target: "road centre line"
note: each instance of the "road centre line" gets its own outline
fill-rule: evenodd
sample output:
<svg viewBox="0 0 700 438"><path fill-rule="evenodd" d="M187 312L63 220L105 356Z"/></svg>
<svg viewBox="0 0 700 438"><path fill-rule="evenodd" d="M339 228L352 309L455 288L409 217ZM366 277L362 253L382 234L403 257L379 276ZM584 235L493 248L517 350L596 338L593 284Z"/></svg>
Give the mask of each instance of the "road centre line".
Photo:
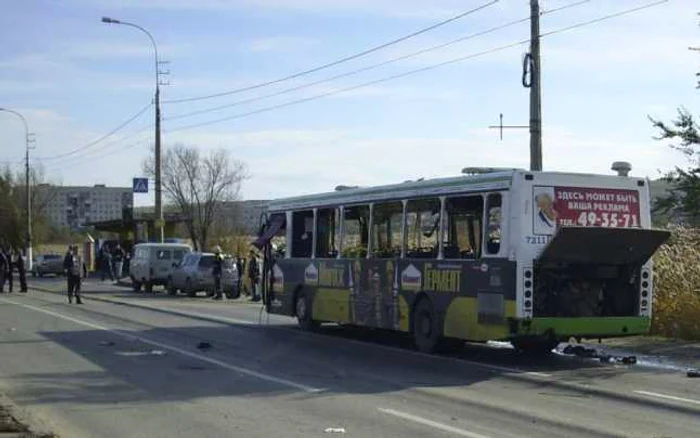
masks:
<svg viewBox="0 0 700 438"><path fill-rule="evenodd" d="M664 399L676 401L691 404L700 405L700 400L691 399L670 395L640 390L634 390L633 392L637 394Z"/></svg>
<svg viewBox="0 0 700 438"><path fill-rule="evenodd" d="M393 409L383 408L377 408L380 412L400 418L447 432L461 436L471 438L490 438L489 436L470 431L445 424L441 423L425 418Z"/></svg>
<svg viewBox="0 0 700 438"><path fill-rule="evenodd" d="M245 368L230 364L226 362L195 353L167 344L149 339L142 336L132 334L113 329L91 322L78 319L56 312L31 305L17 302L2 298L0 301L12 304L69 321L81 325L95 329L109 332L128 339L138 341L192 358L230 370L266 381L275 383L303 391L309 393L315 393L322 392L323 389L313 387Z"/></svg>

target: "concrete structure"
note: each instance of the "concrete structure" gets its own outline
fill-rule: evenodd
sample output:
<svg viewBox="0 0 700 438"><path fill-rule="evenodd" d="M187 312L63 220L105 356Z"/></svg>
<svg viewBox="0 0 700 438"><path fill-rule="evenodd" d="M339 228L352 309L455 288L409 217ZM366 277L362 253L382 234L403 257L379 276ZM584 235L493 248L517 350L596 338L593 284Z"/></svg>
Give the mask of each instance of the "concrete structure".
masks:
<svg viewBox="0 0 700 438"><path fill-rule="evenodd" d="M122 219L123 208L133 208L133 195L131 187L108 187L104 185L86 186L58 186L43 184L36 187L39 204L43 206L43 212L52 225L59 228L79 229L88 223L102 221Z"/></svg>

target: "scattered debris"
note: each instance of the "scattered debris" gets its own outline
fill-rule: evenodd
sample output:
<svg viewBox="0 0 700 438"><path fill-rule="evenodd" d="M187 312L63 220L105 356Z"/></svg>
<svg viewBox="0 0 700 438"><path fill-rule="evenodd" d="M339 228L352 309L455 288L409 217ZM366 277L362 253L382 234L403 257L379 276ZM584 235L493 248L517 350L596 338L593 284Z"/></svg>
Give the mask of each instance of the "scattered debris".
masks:
<svg viewBox="0 0 700 438"><path fill-rule="evenodd" d="M687 377L692 378L700 378L700 369L688 369L687 372Z"/></svg>
<svg viewBox="0 0 700 438"><path fill-rule="evenodd" d="M629 365L638 363L637 362L637 360L636 356L624 356L626 357L622 357L621 362L624 364Z"/></svg>
<svg viewBox="0 0 700 438"><path fill-rule="evenodd" d="M16 330L16 328L12 327L13 328L9 328L8 331L13 332L17 331Z"/></svg>
<svg viewBox="0 0 700 438"><path fill-rule="evenodd" d="M600 355L599 358L600 362L603 363L610 363L612 360L612 356L608 355Z"/></svg>
<svg viewBox="0 0 700 438"><path fill-rule="evenodd" d="M197 346L196 348L200 350L207 350L213 347L212 346L209 342L200 342Z"/></svg>
<svg viewBox="0 0 700 438"><path fill-rule="evenodd" d="M101 346L114 346L115 344L115 342L111 341L102 341L98 344Z"/></svg>
<svg viewBox="0 0 700 438"><path fill-rule="evenodd" d="M162 350L151 350L150 353L151 355L162 356L166 354L166 352Z"/></svg>
<svg viewBox="0 0 700 438"><path fill-rule="evenodd" d="M346 433L346 432L345 428L339 427L329 427L324 430L324 433L342 433L342 434Z"/></svg>
<svg viewBox="0 0 700 438"><path fill-rule="evenodd" d="M574 354L574 347L571 345L566 345L562 351L563 354L565 354L569 355Z"/></svg>

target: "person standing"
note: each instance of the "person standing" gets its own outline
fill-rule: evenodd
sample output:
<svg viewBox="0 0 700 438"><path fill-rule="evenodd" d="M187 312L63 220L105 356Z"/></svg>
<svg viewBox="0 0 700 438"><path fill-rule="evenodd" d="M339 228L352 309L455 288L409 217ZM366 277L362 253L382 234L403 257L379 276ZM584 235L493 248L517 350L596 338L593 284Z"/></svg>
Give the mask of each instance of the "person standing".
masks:
<svg viewBox="0 0 700 438"><path fill-rule="evenodd" d="M10 264L8 259L6 258L4 248L0 246L0 293L4 293L4 286L6 278L8 267Z"/></svg>
<svg viewBox="0 0 700 438"><path fill-rule="evenodd" d="M223 257L221 254L221 248L217 245L214 250L215 253L214 258L212 270L212 274L214 279L214 295L213 299L218 300L222 300L222 291L221 282L223 262Z"/></svg>
<svg viewBox="0 0 700 438"><path fill-rule="evenodd" d="M242 287L243 287L244 269L244 260L241 256L237 257L236 265L237 275L237 295L238 293L239 297L243 290Z"/></svg>
<svg viewBox="0 0 700 438"><path fill-rule="evenodd" d="M20 286L20 292L27 293L26 272L25 265L23 256L22 256L21 252L18 252L17 260L16 261L16 265L18 273Z"/></svg>
<svg viewBox="0 0 700 438"><path fill-rule="evenodd" d="M72 303L74 295L76 300L76 304L82 304L80 293L81 283L83 273L87 270L82 259L78 253L78 248L76 244L75 246L69 246L69 248L64 259L63 267L67 277L68 299L69 303Z"/></svg>
<svg viewBox="0 0 700 438"><path fill-rule="evenodd" d="M112 270L112 257L111 257L109 245L103 244L101 251L101 258L100 262L101 266L101 278L103 282L108 274L112 282L114 278Z"/></svg>
<svg viewBox="0 0 700 438"><path fill-rule="evenodd" d="M13 258L14 260L14 252L9 249L5 251L5 256L7 260L7 265L6 274L8 279L9 291L11 294L13 291L13 268L15 264Z"/></svg>
<svg viewBox="0 0 700 438"><path fill-rule="evenodd" d="M122 278L123 266L124 257L125 255L123 250L118 243L112 254L115 277L116 281L118 281Z"/></svg>
<svg viewBox="0 0 700 438"><path fill-rule="evenodd" d="M259 263L255 254L254 251L250 251L250 259L248 263L248 275L251 285L252 301L260 301L258 285L260 278L260 270Z"/></svg>

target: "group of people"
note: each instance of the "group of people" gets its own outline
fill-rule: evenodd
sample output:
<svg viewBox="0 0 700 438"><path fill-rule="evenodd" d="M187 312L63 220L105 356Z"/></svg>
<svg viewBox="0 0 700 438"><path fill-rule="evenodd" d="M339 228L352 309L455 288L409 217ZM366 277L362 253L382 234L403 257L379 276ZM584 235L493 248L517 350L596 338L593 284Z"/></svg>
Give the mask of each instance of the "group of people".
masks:
<svg viewBox="0 0 700 438"><path fill-rule="evenodd" d="M0 293L4 293L4 286L6 281L8 282L9 292L13 292L14 283L13 276L13 272L16 267L18 273L20 285L20 292L27 292L26 271L24 259L19 251L12 251L6 248L0 248Z"/></svg>
<svg viewBox="0 0 700 438"><path fill-rule="evenodd" d="M127 260L128 262L128 255L119 244L118 244L113 247L105 243L99 250L97 258L99 271L101 272L101 280L104 281L108 276L113 281L117 281L124 277L124 265Z"/></svg>
<svg viewBox="0 0 700 438"><path fill-rule="evenodd" d="M260 280L260 264L254 251L251 251L247 265L247 276L250 282L251 288L249 292L244 286L244 274L246 266L246 260L241 257L237 257L236 262L236 266L238 274L238 279L237 290L251 296L251 301L258 301L261 299L259 286ZM214 247L215 258L212 273L214 277L215 288L214 300L222 300L222 294L221 279L224 259L219 246Z"/></svg>

